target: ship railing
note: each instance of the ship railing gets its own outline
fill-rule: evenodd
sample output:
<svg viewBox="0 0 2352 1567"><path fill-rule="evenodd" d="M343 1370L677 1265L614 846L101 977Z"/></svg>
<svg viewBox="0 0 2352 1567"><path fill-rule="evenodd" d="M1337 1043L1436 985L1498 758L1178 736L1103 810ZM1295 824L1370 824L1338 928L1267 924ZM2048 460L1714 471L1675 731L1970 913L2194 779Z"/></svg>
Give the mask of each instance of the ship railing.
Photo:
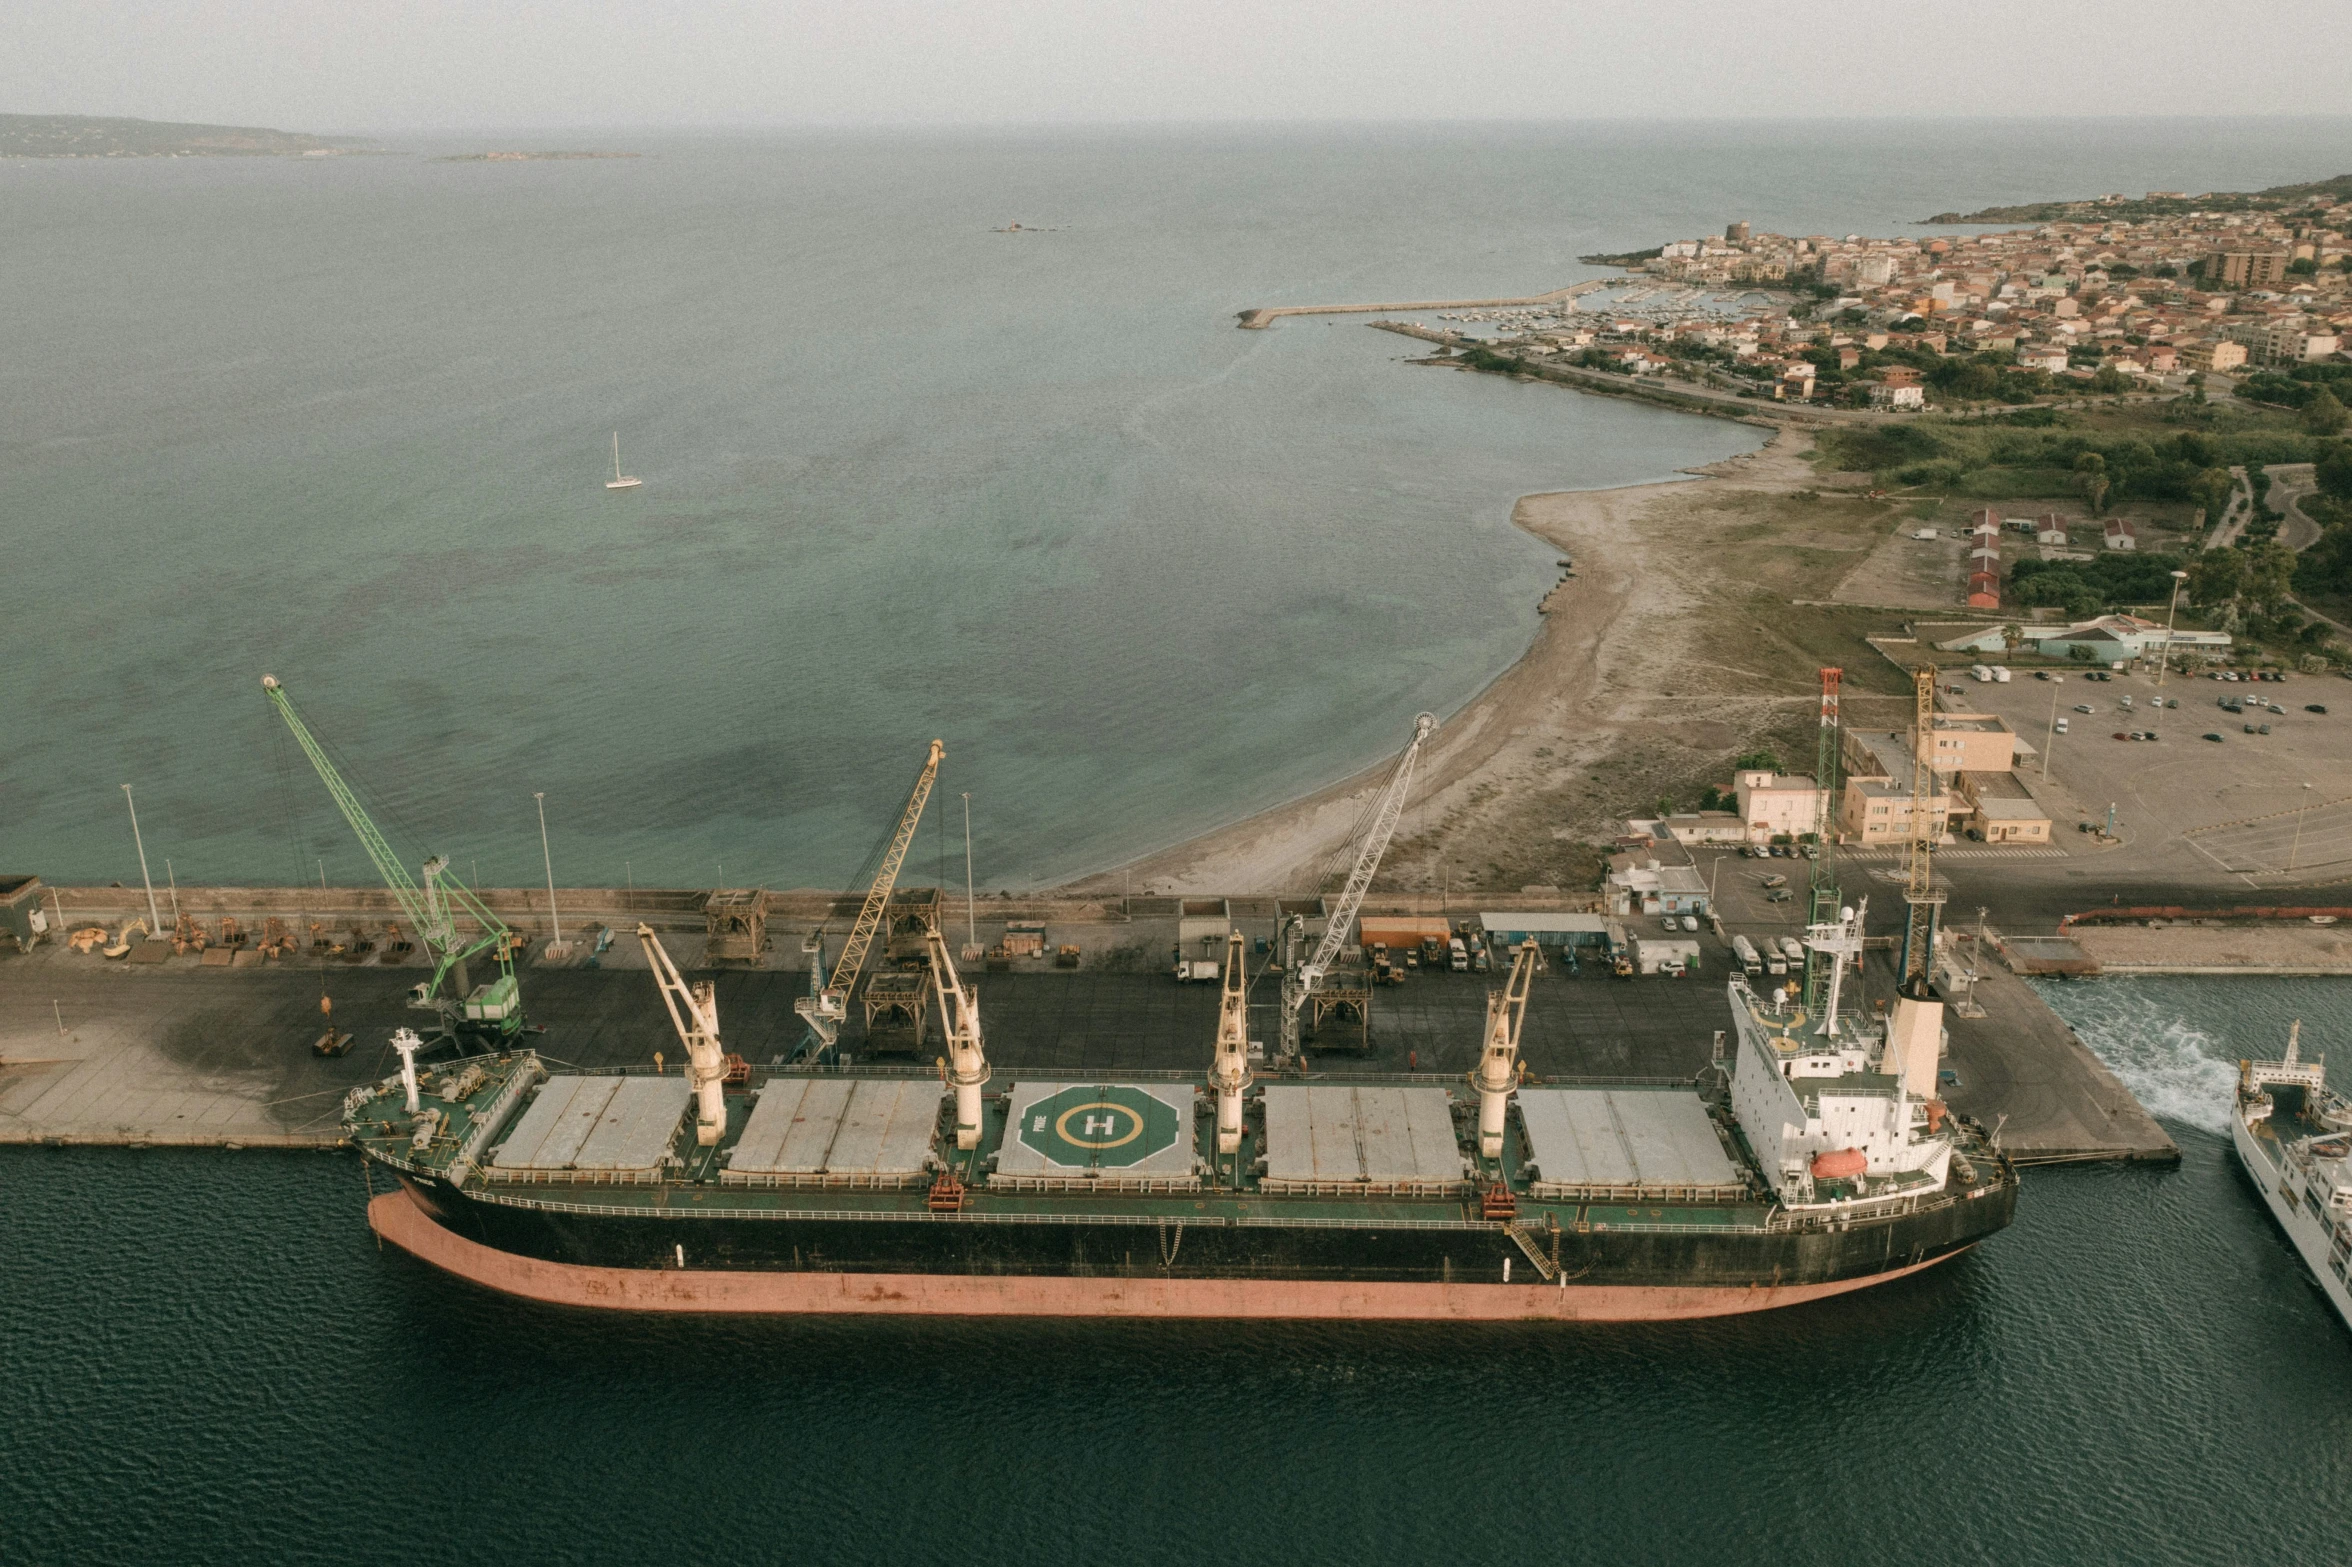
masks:
<svg viewBox="0 0 2352 1567"><path fill-rule="evenodd" d="M1016 1068L999 1066L998 1075L1018 1080L1084 1083L1204 1082L1205 1070L1122 1068L1107 1072L1055 1067ZM936 1079L939 1070L935 1063L913 1064L859 1062L852 1065L818 1065L805 1062L752 1067L755 1077L765 1080L836 1077ZM1298 1082L1458 1087L1462 1080L1458 1072L1375 1072L1311 1071L1298 1078L1277 1078L1269 1072L1261 1082ZM1529 1075L1524 1086L1667 1088L1696 1088L1694 1076L1569 1075ZM542 1056L543 1060L574 1075L663 1076L662 1070L647 1065L581 1066Z"/></svg>
<svg viewBox="0 0 2352 1567"><path fill-rule="evenodd" d="M1012 1225L1092 1225L1155 1227L1179 1222L1188 1227L1355 1229L1500 1232L1501 1223L1466 1219L1425 1219L1363 1220L1216 1215L1187 1212L1152 1213L1020 1212L932 1212L926 1209L832 1209L706 1205L675 1207L591 1203L524 1195L514 1190L483 1186L471 1194L475 1201L568 1214L618 1218L803 1220L827 1222L940 1223ZM1654 1228L1664 1230L1698 1229L1702 1226L1610 1226L1614 1229Z"/></svg>

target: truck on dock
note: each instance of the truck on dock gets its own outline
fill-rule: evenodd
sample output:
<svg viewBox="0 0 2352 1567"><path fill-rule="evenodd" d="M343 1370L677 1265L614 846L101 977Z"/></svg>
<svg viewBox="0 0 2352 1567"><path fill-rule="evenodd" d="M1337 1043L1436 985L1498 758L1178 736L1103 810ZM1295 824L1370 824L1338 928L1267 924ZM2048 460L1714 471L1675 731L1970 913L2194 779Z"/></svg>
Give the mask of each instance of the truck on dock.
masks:
<svg viewBox="0 0 2352 1567"><path fill-rule="evenodd" d="M1733 952L1743 972L1752 975L1760 973L1763 967L1762 959L1754 945L1746 935L1735 935L1732 942Z"/></svg>

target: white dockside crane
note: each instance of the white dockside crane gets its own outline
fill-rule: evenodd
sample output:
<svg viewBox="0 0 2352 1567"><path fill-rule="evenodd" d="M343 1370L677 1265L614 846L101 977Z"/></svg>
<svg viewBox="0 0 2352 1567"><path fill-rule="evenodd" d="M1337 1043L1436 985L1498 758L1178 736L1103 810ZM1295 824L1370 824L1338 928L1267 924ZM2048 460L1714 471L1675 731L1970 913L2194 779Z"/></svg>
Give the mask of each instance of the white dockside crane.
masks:
<svg viewBox="0 0 2352 1567"><path fill-rule="evenodd" d="M1252 1082L1248 1054L1245 960L1246 940L1240 931L1229 932L1212 1076L1217 1108L1217 1152L1222 1159L1238 1155L1243 1131L1243 1095Z"/></svg>
<svg viewBox="0 0 2352 1567"><path fill-rule="evenodd" d="M714 987L710 981L699 981L688 987L650 925L640 922L637 932L677 1033L686 1051L688 1077L695 1098L697 1146L710 1147L722 1141L727 1125L724 1098L725 1064L721 1049Z"/></svg>
<svg viewBox="0 0 2352 1567"><path fill-rule="evenodd" d="M928 959L948 1048L948 1079L954 1090L956 1111L956 1145L959 1151L969 1152L979 1147L982 1131L982 1089L992 1075L985 1056L976 996L962 985L944 938L935 925L926 931Z"/></svg>
<svg viewBox="0 0 2352 1567"><path fill-rule="evenodd" d="M1500 1160L1503 1150L1508 1099L1517 1082L1519 1043L1537 956L1537 945L1531 938L1517 949L1505 989L1488 992L1486 1036L1479 1064L1470 1075L1470 1083L1479 1093L1479 1157L1483 1160Z"/></svg>
<svg viewBox="0 0 2352 1567"><path fill-rule="evenodd" d="M1439 725L1435 715L1423 712L1416 717L1413 737L1399 757L1361 835L1353 867L1316 950L1306 962L1291 966L1284 976L1281 1000L1280 1058L1285 1067L1295 1062L1300 1050L1300 1014L1311 992L1318 987L1349 935L1378 866L1399 821L1419 753Z"/></svg>

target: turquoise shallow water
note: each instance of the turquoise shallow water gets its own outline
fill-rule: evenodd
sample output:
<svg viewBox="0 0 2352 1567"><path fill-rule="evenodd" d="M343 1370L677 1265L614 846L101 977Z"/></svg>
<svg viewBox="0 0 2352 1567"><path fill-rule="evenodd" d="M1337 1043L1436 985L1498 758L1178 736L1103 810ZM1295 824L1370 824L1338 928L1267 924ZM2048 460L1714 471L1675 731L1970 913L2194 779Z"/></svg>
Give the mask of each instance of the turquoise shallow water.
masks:
<svg viewBox="0 0 2352 1567"><path fill-rule="evenodd" d="M0 1150L0 1548L13 1560L141 1563L385 1559L434 1564L626 1560L1331 1563L1533 1559L1657 1563L2210 1563L2327 1561L2352 1523L2352 1456L2340 1415L2352 1344L2264 1216L2218 1134L2175 1121L2182 1169L2033 1172L2012 1230L1930 1274L1810 1309L1711 1323L1611 1329L612 1320L529 1308L472 1292L370 1243L354 1165L327 1157ZM2215 1051L2259 1047L2273 1013L2330 1017L2314 1043L2341 1047L2342 990L2317 981L2173 991L2132 982L2072 987L2059 1001L2103 1049L2109 1023L2155 1005Z"/></svg>
<svg viewBox="0 0 2352 1567"><path fill-rule="evenodd" d="M9 864L70 881L135 875L118 784L138 784L151 853L198 880L366 879L356 846L275 736L256 678L283 676L414 862L437 849L494 883L536 880L534 791L545 791L561 880L843 884L878 838L932 734L950 742L946 797L971 790L981 881L1013 886L1104 865L1318 785L1397 746L1416 708L1452 709L1525 647L1552 554L1507 525L1519 493L1649 480L1750 446L1750 428L1397 364L1408 344L1351 322L1235 332L1231 313L1250 304L1519 292L1588 276L1574 255L1718 227L1729 216L1795 232L1882 230L1951 205L2076 189L2231 186L2352 167L2352 125L1693 126L616 139L651 156L626 162L486 164L391 158L0 163L0 263L13 305L0 373L0 530L10 590L10 679L0 683L0 845ZM645 489L621 499L600 489L613 428Z"/></svg>

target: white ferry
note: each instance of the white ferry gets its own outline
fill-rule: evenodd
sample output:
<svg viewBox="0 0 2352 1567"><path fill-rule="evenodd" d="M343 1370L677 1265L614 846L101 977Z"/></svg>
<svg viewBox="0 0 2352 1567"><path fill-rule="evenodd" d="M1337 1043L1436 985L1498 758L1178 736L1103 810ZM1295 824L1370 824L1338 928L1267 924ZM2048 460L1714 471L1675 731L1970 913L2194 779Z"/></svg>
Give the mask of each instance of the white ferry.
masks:
<svg viewBox="0 0 2352 1567"><path fill-rule="evenodd" d="M2232 1134L2237 1153L2272 1214L2305 1261L2341 1318L2352 1327L2352 1286L2346 1282L2352 1263L2352 1105L2326 1086L2323 1058L2300 1061L2298 1020L2281 1061L2241 1061Z"/></svg>

